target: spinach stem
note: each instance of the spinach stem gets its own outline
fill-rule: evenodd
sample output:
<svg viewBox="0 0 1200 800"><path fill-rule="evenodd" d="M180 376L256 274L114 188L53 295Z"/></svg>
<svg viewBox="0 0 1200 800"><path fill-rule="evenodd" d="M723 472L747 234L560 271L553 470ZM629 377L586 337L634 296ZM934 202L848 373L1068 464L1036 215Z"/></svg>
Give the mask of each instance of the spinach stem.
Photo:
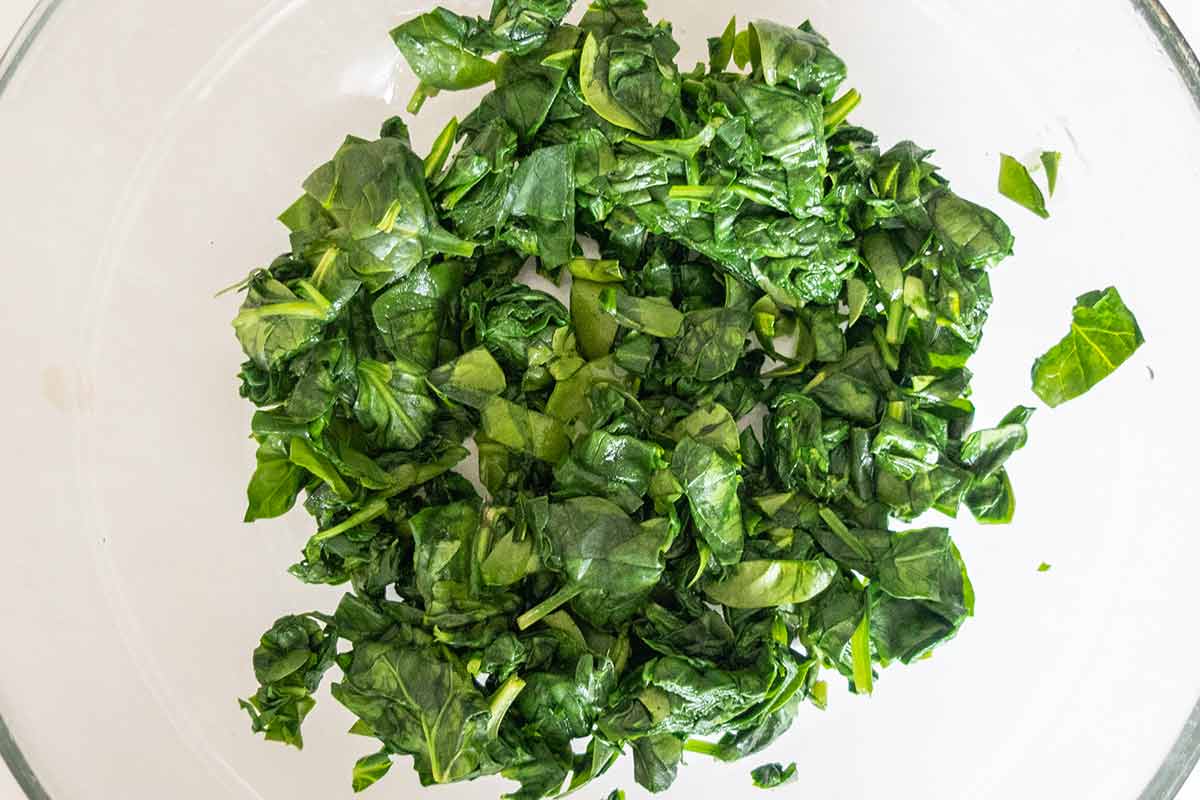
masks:
<svg viewBox="0 0 1200 800"><path fill-rule="evenodd" d="M886 340L889 344L894 345L900 343L902 336L902 325L906 310L904 304L902 297L891 300L887 315L887 321Z"/></svg>
<svg viewBox="0 0 1200 800"><path fill-rule="evenodd" d="M435 225L421 237L423 243L428 247L448 255L456 256L467 259L473 255L477 247L475 243L464 240Z"/></svg>
<svg viewBox="0 0 1200 800"><path fill-rule="evenodd" d="M296 284L301 294L318 307L322 309L323 315L327 315L332 306L329 300L314 286L307 279L299 279Z"/></svg>
<svg viewBox="0 0 1200 800"><path fill-rule="evenodd" d="M528 610L517 619L517 625L520 630L525 630L565 604L569 602L581 593L584 588L580 583L575 585L564 587L548 598Z"/></svg>
<svg viewBox="0 0 1200 800"><path fill-rule="evenodd" d="M431 148L431 152L424 161L424 174L427 180L432 178L440 173L446 162L457 138L459 122L456 116L452 118L435 140Z"/></svg>
<svg viewBox="0 0 1200 800"><path fill-rule="evenodd" d="M706 202L711 201L715 196L719 187L708 185L677 185L670 188L668 193L669 199L682 200L692 200Z"/></svg>
<svg viewBox="0 0 1200 800"><path fill-rule="evenodd" d="M275 316L282 316L311 319L323 319L326 315L324 310L311 301L297 301L293 302L277 303L242 310L238 315L238 320L243 322L254 319Z"/></svg>
<svg viewBox="0 0 1200 800"><path fill-rule="evenodd" d="M871 659L870 638L870 597L869 592L864 600L864 608L863 615L851 638L852 673L855 693L871 695L873 688L873 675Z"/></svg>
<svg viewBox="0 0 1200 800"><path fill-rule="evenodd" d="M720 758L721 748L717 744L698 739L687 739L684 744L683 749L688 752L698 753L716 758Z"/></svg>
<svg viewBox="0 0 1200 800"><path fill-rule="evenodd" d="M525 681L518 676L514 674L503 683L491 697L489 705L490 716L487 731L488 737L494 739L506 713L526 685Z"/></svg>
<svg viewBox="0 0 1200 800"><path fill-rule="evenodd" d="M419 83L410 100L407 106L408 113L415 115L419 113L424 104L425 100L438 94L438 89L423 82Z"/></svg>
<svg viewBox="0 0 1200 800"><path fill-rule="evenodd" d="M861 101L861 94L855 89L851 89L825 108L824 123L827 134L841 124Z"/></svg>
<svg viewBox="0 0 1200 800"><path fill-rule="evenodd" d="M872 556L862 543L849 529L833 510L826 506L822 506L819 510L818 514L836 536L863 560L870 561Z"/></svg>
<svg viewBox="0 0 1200 800"><path fill-rule="evenodd" d="M330 528L320 531L312 537L312 542L321 542L337 536L377 517L386 512L388 508L387 501L376 497L359 511L352 515L342 522Z"/></svg>

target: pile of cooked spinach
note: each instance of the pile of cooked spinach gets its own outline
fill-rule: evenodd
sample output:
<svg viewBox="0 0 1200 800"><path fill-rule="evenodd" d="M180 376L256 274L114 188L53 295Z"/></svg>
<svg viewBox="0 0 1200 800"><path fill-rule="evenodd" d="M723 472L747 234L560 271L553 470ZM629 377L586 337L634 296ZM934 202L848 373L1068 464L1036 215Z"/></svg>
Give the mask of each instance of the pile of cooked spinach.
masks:
<svg viewBox="0 0 1200 800"><path fill-rule="evenodd" d="M975 428L968 361L979 346L992 299L988 271L1012 252L1013 235L996 214L954 193L923 148L907 141L882 151L872 133L847 122L859 94L839 91L846 67L814 29L760 21L709 40L710 63L681 72L670 23L648 21L642 0L596 0L577 25L563 24L570 0L497 0L488 20L437 9L406 22L391 34L421 82L410 111L440 91L492 85L472 114L448 125L424 159L413 151L404 121L390 118L375 141L351 137L304 182L304 195L279 217L291 232L289 252L249 277L234 327L245 353L240 392L257 406L251 426L258 448L245 520L278 517L302 500L318 527L290 572L303 582L349 587L335 611L282 617L264 634L252 660L259 689L243 706L266 739L302 746L301 727L327 670L339 669L331 694L358 718L351 731L372 743L352 771L355 791L371 785L407 754L425 785L499 774L520 784L510 798L545 798L583 786L631 751L637 782L655 792L669 787L687 752L730 762L759 752L788 729L804 703L825 706L827 676L842 676L855 693L870 693L879 668L922 658L955 635L974 607L966 568L946 527L898 528L931 510L1005 524L1015 508L1005 461L1024 444L1031 408L1018 407L991 427ZM1038 393L1052 406L1089 388L1141 344L1140 330L1114 290L1082 296L1070 335L1037 363ZM569 289L569 306L518 279L530 259L541 275ZM795 772L767 764L754 781L776 786ZM478 455L478 486L457 471L473 445Z"/></svg>

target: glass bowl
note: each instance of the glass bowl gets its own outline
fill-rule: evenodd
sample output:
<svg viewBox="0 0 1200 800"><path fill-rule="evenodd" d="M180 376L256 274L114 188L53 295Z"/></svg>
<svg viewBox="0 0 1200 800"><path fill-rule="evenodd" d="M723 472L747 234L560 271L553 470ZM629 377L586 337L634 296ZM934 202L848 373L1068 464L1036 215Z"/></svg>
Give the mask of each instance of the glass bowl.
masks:
<svg viewBox="0 0 1200 800"><path fill-rule="evenodd" d="M414 84L386 31L427 4L405 0L210 0L198 4L142 0L46 0L0 62L0 175L5 176L4 451L3 656L0 660L0 749L30 798L325 798L349 796L349 769L364 745L345 734L349 713L325 696L306 724L303 753L259 741L234 701L253 687L248 653L269 621L295 609L332 607L334 595L298 583L283 572L310 530L304 513L245 527L239 519L254 447L245 437L249 413L233 382L240 355L229 324L238 300L212 294L285 248L285 233L272 219L296 196L299 180L350 132L369 136L404 104ZM1008 800L1013 797L1172 798L1196 759L1200 645L1194 635L1197 481L1195 301L1200 291L1195 245L1200 127L1196 58L1153 0L1011 0L995 4L939 0L756 0L736 4L651 0L651 13L674 20L687 66L732 13L798 23L807 17L833 41L865 99L854 118L890 142L909 137L931 148L960 193L998 208L1015 228L1019 255L992 273L996 302L986 345L973 364L982 421L1028 400L1031 359L1063 335L1075 295L1114 283L1140 318L1148 344L1090 395L1034 418L1030 445L1013 460L1019 512L1011 528L953 527L977 588L977 613L954 642L925 663L885 670L869 700L832 685L828 712L809 711L761 760L797 761L802 779L780 796ZM996 195L997 152L1027 156L1044 148L1065 153L1051 221L1042 221ZM748 764L714 765L694 756L671 793L677 797L749 793ZM471 93L431 99L413 129L419 149L476 99ZM431 791L442 798L496 797L499 779ZM375 795L413 796L417 779L406 767L395 769ZM624 762L590 796L619 784L639 796ZM486 15L485 2L450 5Z"/></svg>

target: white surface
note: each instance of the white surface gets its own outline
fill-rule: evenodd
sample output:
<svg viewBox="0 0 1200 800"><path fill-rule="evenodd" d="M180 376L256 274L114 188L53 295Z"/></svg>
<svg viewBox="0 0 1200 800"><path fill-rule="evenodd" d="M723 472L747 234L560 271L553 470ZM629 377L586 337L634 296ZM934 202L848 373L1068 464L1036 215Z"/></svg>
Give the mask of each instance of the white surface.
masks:
<svg viewBox="0 0 1200 800"><path fill-rule="evenodd" d="M86 687L95 704L80 714L77 685L22 706L18 685L0 680L0 702L39 767L61 751L60 728L38 722L71 720L91 749L111 755L111 769L49 770L47 787L56 799L139 797L119 790L130 778L181 797L252 797L243 779L270 797L342 797L357 743L342 734L345 713L326 698L305 727L309 746L302 755L250 740L230 698L249 687L248 674L230 673L276 612L321 605L320 592L291 583L279 571L308 532L303 515L251 530L239 527L238 494L249 462L237 439L247 414L229 388L237 354L226 328L229 309L205 297L280 246L282 236L268 224L305 172L348 130L368 134L387 113L393 58L376 35L404 3L327 4L329 30L357 30L365 39L353 64L337 46L313 38L301 53L326 65L311 87L334 75L347 95L290 84L280 61L295 57L283 38L296 19L322 22L307 6L258 37L225 40L225 57L170 118L153 99L189 82L213 49L203 33L240 20L238 0L213 0L202 26L197 5L171 1L143 15L98 14L90 20L107 54L96 70L62 77L84 90L70 128L45 129L29 149L31 161L55 151L83 184L105 180L122 192L136 162L142 182L116 211L81 192L36 196L36 175L17 173L19 184L71 222L72 234L111 242L109 271L94 283L96 266L68 236L16 239L47 271L75 256L86 257L75 274L57 276L50 320L68 319L84 302L96 341L79 366L75 325L65 322L37 332L0 325L16 355L15 385L40 387L60 409L17 409L14 451L32 459L60 427L79 427L85 464L100 465L86 509L71 504L72 484L28 486L38 522L81 530L79 563L65 558L60 541L30 536L5 573L37 603L39 626L14 620L23 647L0 672L33 680L41 670L61 671ZM1023 95L1024 73L978 72L960 58L957 81L924 54L903 52L905 80L870 69L871 27L831 24L833 3L810 2L813 16L845 54L867 99L858 118L890 137L906 133L939 146L939 162L961 191L1000 208L1017 231L1020 255L995 275L997 302L991 331L1006 331L1004 352L988 347L977 368L982 422L1020 401L1029 355L1061 335L1072 295L1112 280L1139 314L1150 343L1111 383L1060 412L1039 412L1029 452L1013 466L1022 516L1009 532L955 526L979 595L979 612L954 645L926 664L886 671L869 706L831 686L832 712L792 736L775 755L809 764L827 759L820 745L834 743L839 760L859 741L864 761L846 763L865 786L891 763L880 726L917 718L944 740L941 750L891 743L930 775L928 799L985 795L991 781L1008 781L1009 796L1080 796L1069 787L1086 770L1104 775L1113 800L1129 800L1148 776L1128 758L1142 747L1165 750L1197 688L1175 624L1186 614L1146 615L1192 574L1162 558L1178 545L1150 537L1183 535L1178 480L1187 466L1156 419L1131 422L1124 410L1195 395L1185 370L1188 335L1173 298L1197 281L1193 271L1168 287L1159 272L1173 263L1169 235L1191 223L1167 203L1160 211L1167 227L1149 241L1137 209L1100 200L1137 187L1154 170L1193 185L1195 124L1179 107L1134 170L1102 159L1146 131L1133 109L1158 85L1154 67L1131 59L1122 76L1097 63L1096 82L1064 91L1066 62L1092 45L1053 31L1083 4L1005 4L1014 19L1028 11L1031 56L1061 69L1032 97ZM992 191L996 149L1058 145L1069 152L1051 226L1001 204ZM1015 725L1021 735L991 739L974 786L937 784L937 763L971 748L961 733ZM742 768L684 771L677 794L741 793ZM181 521L169 529L127 513L147 487L166 497L155 518ZM139 47L161 59L161 75L125 73L119 55ZM169 379L138 371L143 359L172 360L185 352L191 368ZM1126 4L1112 0L1096 12L1097 37L1111 36L1124 17ZM289 102L304 135L291 137L264 105ZM945 96L960 104L962 135L955 140L937 113ZM688 20L678 26L686 51L695 53L711 23ZM0 0L0 30L13 30L25 10L20 0ZM1180 23L1200 39L1200 7L1173 2ZM93 120L105 130L124 125L130 141L92 141L85 134ZM927 0L948 28L989 29ZM152 719L153 742L123 738L124 724ZM399 796L414 784L400 764L381 793ZM1058 612L1045 620L1010 612L1010 599ZM217 342L178 342L177 331L219 331ZM1113 681L1139 698L1140 711L1112 701ZM841 782L816 796L857 800L860 790ZM437 797L493 797L495 783L482 789L440 791ZM1132 507L1108 492L1131 483L1140 486ZM445 117L454 100L441 97L427 109L428 120ZM88 662L118 638L134 650ZM1116 105L1111 119L1085 113L1087 103ZM1022 292L1035 278L1052 283L1045 297ZM187 481L167 479L183 458L192 470ZM1155 477L1175 484L1175 495L1155 496ZM1114 440L1091 441L1107 421L1117 426ZM979 35L977 58L1003 57ZM1098 249L1088 239L1098 228L1114 236ZM41 636L50 620L63 638L57 645ZM1160 659L1121 659L1130 646ZM1027 780L1008 775L1017 760L1025 762ZM16 294L43 288L15 277ZM142 25L166 35L147 46ZM65 592L92 586L91 603ZM25 464L5 480L28 483ZM1046 576L1032 572L1042 559L1055 565ZM1154 385L1144 381L1147 363L1159 373ZM194 787L178 784L179 768L194 779ZM83 2L63 13L90 17ZM1071 150L1067 121L1083 152ZM93 782L85 794L73 772ZM1062 489L1066 469L1080 477ZM97 583L90 558L106 572ZM61 662L86 665L78 676ZM114 627L107 603L121 610Z"/></svg>

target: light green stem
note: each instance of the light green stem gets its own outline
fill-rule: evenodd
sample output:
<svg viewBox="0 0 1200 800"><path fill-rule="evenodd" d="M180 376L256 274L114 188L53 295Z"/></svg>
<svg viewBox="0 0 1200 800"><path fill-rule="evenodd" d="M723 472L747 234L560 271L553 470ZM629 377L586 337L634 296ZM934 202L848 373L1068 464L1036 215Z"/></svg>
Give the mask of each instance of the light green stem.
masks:
<svg viewBox="0 0 1200 800"><path fill-rule="evenodd" d="M855 88L850 90L826 107L824 115L824 125L827 134L842 123L861 101L861 95Z"/></svg>
<svg viewBox="0 0 1200 800"><path fill-rule="evenodd" d="M368 503L365 507L337 525L319 532L312 537L312 542L324 541L337 536L377 517L386 512L388 508L386 500L377 498Z"/></svg>
<svg viewBox="0 0 1200 800"><path fill-rule="evenodd" d="M895 345L901 342L902 326L906 312L902 297L891 300L889 307L887 317L887 322L886 339L889 344Z"/></svg>
<svg viewBox="0 0 1200 800"><path fill-rule="evenodd" d="M424 161L424 174L427 180L439 174L444 166L456 140L459 127L459 120L453 116L450 121L435 140L431 148L430 154Z"/></svg>
<svg viewBox="0 0 1200 800"><path fill-rule="evenodd" d="M720 759L721 749L717 744L697 739L688 739L684 744L684 750L690 752L696 753Z"/></svg>
<svg viewBox="0 0 1200 800"><path fill-rule="evenodd" d="M325 318L325 312L317 305L309 301L294 301L296 302L275 303L244 310L239 313L238 320L245 320L275 316L285 316L312 319L321 319Z"/></svg>
<svg viewBox="0 0 1200 800"><path fill-rule="evenodd" d="M414 92L407 106L408 113L415 115L419 113L426 99L436 96L439 92L436 88L421 82Z"/></svg>
<svg viewBox="0 0 1200 800"><path fill-rule="evenodd" d="M422 241L427 247L447 255L469 258L473 255L477 246L475 243L464 240L435 225L426 233L421 236Z"/></svg>
<svg viewBox="0 0 1200 800"><path fill-rule="evenodd" d="M715 196L719 187L704 185L677 185L670 188L668 193L669 199L682 200L692 200L706 202L710 202Z"/></svg>
<svg viewBox="0 0 1200 800"><path fill-rule="evenodd" d="M833 510L824 506L819 509L819 515L826 523L832 532L857 555L866 561L870 561L871 557L865 546L852 533L849 529Z"/></svg>
<svg viewBox="0 0 1200 800"><path fill-rule="evenodd" d="M500 686L490 699L490 715L487 732L489 738L495 738L501 723L508 710L526 685L525 681L518 676L514 674Z"/></svg>
<svg viewBox="0 0 1200 800"><path fill-rule="evenodd" d="M528 610L517 619L517 625L520 630L525 630L579 595L585 588L581 585L565 586L553 595Z"/></svg>

